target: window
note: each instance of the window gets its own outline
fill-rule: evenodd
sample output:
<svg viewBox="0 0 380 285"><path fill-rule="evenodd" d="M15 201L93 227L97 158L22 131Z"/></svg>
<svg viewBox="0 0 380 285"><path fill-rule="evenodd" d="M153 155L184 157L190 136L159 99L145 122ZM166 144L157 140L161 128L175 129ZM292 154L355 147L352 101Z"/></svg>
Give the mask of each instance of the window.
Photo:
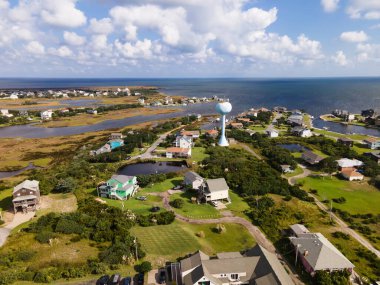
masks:
<svg viewBox="0 0 380 285"><path fill-rule="evenodd" d="M234 280L238 280L239 277L238 274L231 274L231 279Z"/></svg>

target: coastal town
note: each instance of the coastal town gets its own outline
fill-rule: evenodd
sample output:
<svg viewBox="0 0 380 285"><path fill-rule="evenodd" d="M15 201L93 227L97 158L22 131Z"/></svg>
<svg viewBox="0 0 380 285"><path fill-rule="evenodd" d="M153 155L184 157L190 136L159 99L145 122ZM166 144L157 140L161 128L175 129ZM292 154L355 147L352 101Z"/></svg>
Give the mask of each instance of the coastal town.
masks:
<svg viewBox="0 0 380 285"><path fill-rule="evenodd" d="M121 111L127 114L135 104L143 108L205 104L216 106L215 114L192 114L123 128L78 135L66 142L48 138L15 140L15 149L19 149L19 158L7 153L1 162L3 166L0 197L0 255L5 262L0 262L0 284L9 284L23 280L38 283L60 282L65 279L92 284L192 284L373 284L379 275L379 239L380 137L353 134L347 135L313 127L313 116L303 111L279 106L273 108L255 107L235 115L229 114L233 108L228 99L171 97L154 93L134 96L127 86L113 94L128 101L128 109L109 104L106 113ZM97 117L105 106L48 109L40 110L40 121L56 121L63 113L84 113ZM24 160L34 167L19 171L17 163L11 164L12 159L19 162ZM2 117L12 119L17 109L1 109ZM20 243L31 243L34 249L23 249ZM368 112L368 118L377 118L377 112ZM34 146L21 146L32 141Z"/></svg>

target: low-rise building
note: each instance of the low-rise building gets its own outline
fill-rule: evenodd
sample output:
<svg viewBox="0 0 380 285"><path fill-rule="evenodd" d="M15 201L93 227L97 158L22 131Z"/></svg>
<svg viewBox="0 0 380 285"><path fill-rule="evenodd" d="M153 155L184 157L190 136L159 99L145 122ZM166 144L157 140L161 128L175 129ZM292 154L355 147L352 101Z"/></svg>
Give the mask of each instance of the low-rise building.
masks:
<svg viewBox="0 0 380 285"><path fill-rule="evenodd" d="M50 120L52 119L53 111L51 110L45 110L47 111L42 111L40 114L41 119L44 120Z"/></svg>
<svg viewBox="0 0 380 285"><path fill-rule="evenodd" d="M309 150L304 150L302 154L302 159L309 164L313 165L317 164L324 159L324 158L316 154Z"/></svg>
<svg viewBox="0 0 380 285"><path fill-rule="evenodd" d="M230 126L235 129L242 129L244 127L242 123L237 122L234 122L230 123Z"/></svg>
<svg viewBox="0 0 380 285"><path fill-rule="evenodd" d="M178 148L191 148L193 143L192 137L188 136L184 136L180 135L182 136L177 136L175 142L174 141L174 146Z"/></svg>
<svg viewBox="0 0 380 285"><path fill-rule="evenodd" d="M350 181L360 181L364 179L364 175L360 173L354 168L346 168L341 171L341 173L342 177Z"/></svg>
<svg viewBox="0 0 380 285"><path fill-rule="evenodd" d="M362 161L355 159L341 158L343 159L336 160L340 169L343 170L348 168L349 169L359 167L363 165L364 165Z"/></svg>
<svg viewBox="0 0 380 285"><path fill-rule="evenodd" d="M282 174L283 173L291 173L295 171L291 168L291 166L289 165L281 165Z"/></svg>
<svg viewBox="0 0 380 285"><path fill-rule="evenodd" d="M346 138L342 137L344 138L339 138L338 137L337 142L347 146L349 147L353 147L354 143L354 141L348 138Z"/></svg>
<svg viewBox="0 0 380 285"><path fill-rule="evenodd" d="M13 117L13 114L10 114L8 109L1 109L0 112L2 116L10 118Z"/></svg>
<svg viewBox="0 0 380 285"><path fill-rule="evenodd" d="M33 180L26 180L14 187L13 192L13 200L12 200L15 214L18 210L22 210L23 212L27 212L30 210L35 210L40 200L40 196L39 181Z"/></svg>
<svg viewBox="0 0 380 285"><path fill-rule="evenodd" d="M255 247L248 251L243 255L239 252L227 252L219 253L213 258L200 251L180 261L181 276L183 285L294 285L292 280L283 267L275 254L268 251L260 245L256 245Z"/></svg>
<svg viewBox="0 0 380 285"><path fill-rule="evenodd" d="M300 126L297 126L292 128L292 134L300 137L307 138L312 136L312 134L311 130L308 129Z"/></svg>
<svg viewBox="0 0 380 285"><path fill-rule="evenodd" d="M119 133L111 133L111 134L109 138L111 140L122 140L124 137L122 133L118 132Z"/></svg>
<svg viewBox="0 0 380 285"><path fill-rule="evenodd" d="M316 233L304 232L304 229L297 230L294 237L289 237L291 243L294 247L298 259L302 264L306 271L312 275L321 270L330 272L340 270L348 270L352 272L354 265L329 241L320 233Z"/></svg>
<svg viewBox="0 0 380 285"><path fill-rule="evenodd" d="M192 171L189 171L185 173L184 180L184 184L188 187L194 190L198 190L202 185L205 179L198 174Z"/></svg>
<svg viewBox="0 0 380 285"><path fill-rule="evenodd" d="M373 160L377 162L379 165L380 163L380 152L367 152L369 153L365 153L364 155L369 157Z"/></svg>
<svg viewBox="0 0 380 285"><path fill-rule="evenodd" d="M379 149L380 147L380 139L378 138L369 138L365 140L364 141L364 142L368 148L373 149Z"/></svg>
<svg viewBox="0 0 380 285"><path fill-rule="evenodd" d="M166 149L166 157L169 158L190 158L191 156L191 148L190 148L171 147Z"/></svg>
<svg viewBox="0 0 380 285"><path fill-rule="evenodd" d="M217 138L219 133L217 130L213 129L211 130L207 130L205 133L206 136L213 138Z"/></svg>
<svg viewBox="0 0 380 285"><path fill-rule="evenodd" d="M276 131L278 130L272 128L268 128L266 131L266 135L267 133L268 137L273 138L275 138L279 136L279 131Z"/></svg>
<svg viewBox="0 0 380 285"><path fill-rule="evenodd" d="M106 182L100 183L97 188L99 196L108 198L113 199L123 200L127 200L133 196L137 191L139 187L137 181L137 176L118 175L114 175Z"/></svg>
<svg viewBox="0 0 380 285"><path fill-rule="evenodd" d="M216 179L208 179L204 181L200 189L200 199L206 202L225 200L230 201L229 194L229 188L224 178L218 178Z"/></svg>
<svg viewBox="0 0 380 285"><path fill-rule="evenodd" d="M181 130L180 135L183 136L191 137L194 140L200 137L200 132L197 130L190 131L186 130Z"/></svg>

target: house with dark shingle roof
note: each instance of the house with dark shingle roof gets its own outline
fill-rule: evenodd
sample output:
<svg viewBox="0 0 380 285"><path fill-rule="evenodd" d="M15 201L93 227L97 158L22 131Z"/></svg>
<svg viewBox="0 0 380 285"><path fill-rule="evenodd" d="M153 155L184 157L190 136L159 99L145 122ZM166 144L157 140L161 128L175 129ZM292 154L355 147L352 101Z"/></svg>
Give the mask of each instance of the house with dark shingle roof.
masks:
<svg viewBox="0 0 380 285"><path fill-rule="evenodd" d="M309 150L304 150L304 152L302 154L302 159L308 163L312 165L318 164L318 163L324 159L324 158L316 154Z"/></svg>
<svg viewBox="0 0 380 285"><path fill-rule="evenodd" d="M183 285L236 285L247 284L258 285L295 285L277 258L275 254L271 253L259 245L258 245L248 251L243 255L238 252L232 252L218 253L216 257L211 258L207 255L200 251L181 261L181 267L182 281Z"/></svg>

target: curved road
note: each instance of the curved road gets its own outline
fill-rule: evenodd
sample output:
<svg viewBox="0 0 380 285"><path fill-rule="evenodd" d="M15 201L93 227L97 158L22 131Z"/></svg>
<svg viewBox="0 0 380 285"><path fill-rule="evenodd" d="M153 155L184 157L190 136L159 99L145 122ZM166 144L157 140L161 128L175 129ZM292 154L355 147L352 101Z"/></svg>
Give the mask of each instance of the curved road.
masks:
<svg viewBox="0 0 380 285"><path fill-rule="evenodd" d="M349 235L356 240L363 246L373 253L379 258L380 258L380 251L375 248L370 242L355 231L348 226L344 221L335 214L331 212L327 206L320 201L319 202L318 198L310 193L308 193L309 196L313 198L316 204L321 210L330 215L331 215L332 219L337 223L342 231ZM290 185L295 185L298 179L304 178L310 175L312 172L303 165L298 165L305 171L301 174L297 175L293 177L288 178L288 181Z"/></svg>

